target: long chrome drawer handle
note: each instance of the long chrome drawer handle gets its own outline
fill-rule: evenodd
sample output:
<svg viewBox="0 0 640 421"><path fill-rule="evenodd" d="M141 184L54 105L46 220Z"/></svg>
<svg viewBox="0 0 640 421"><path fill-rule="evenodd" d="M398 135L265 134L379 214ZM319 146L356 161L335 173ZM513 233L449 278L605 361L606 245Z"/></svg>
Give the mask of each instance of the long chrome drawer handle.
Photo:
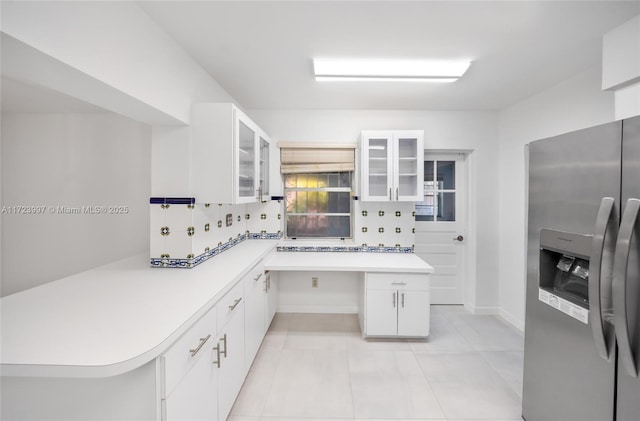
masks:
<svg viewBox="0 0 640 421"><path fill-rule="evenodd" d="M189 352L190 352L192 357L196 355L207 341L208 341L211 336L210 334L204 338L200 338L200 342L198 346L194 349L190 349Z"/></svg>
<svg viewBox="0 0 640 421"><path fill-rule="evenodd" d="M225 333L221 339L219 340L224 342L224 348L220 352L226 359L227 355L227 334Z"/></svg>
<svg viewBox="0 0 640 421"><path fill-rule="evenodd" d="M406 282L392 282L392 285L406 285Z"/></svg>
<svg viewBox="0 0 640 421"><path fill-rule="evenodd" d="M219 344L212 349L216 351L217 359L216 361L213 361L213 364L216 364L219 369L221 365L221 355L220 346Z"/></svg>
<svg viewBox="0 0 640 421"><path fill-rule="evenodd" d="M262 277L263 273L259 273L257 276L257 277L254 278L254 281L257 281Z"/></svg>
<svg viewBox="0 0 640 421"><path fill-rule="evenodd" d="M242 298L237 298L232 305L229 305L229 309L231 310L234 310L240 302L241 302Z"/></svg>

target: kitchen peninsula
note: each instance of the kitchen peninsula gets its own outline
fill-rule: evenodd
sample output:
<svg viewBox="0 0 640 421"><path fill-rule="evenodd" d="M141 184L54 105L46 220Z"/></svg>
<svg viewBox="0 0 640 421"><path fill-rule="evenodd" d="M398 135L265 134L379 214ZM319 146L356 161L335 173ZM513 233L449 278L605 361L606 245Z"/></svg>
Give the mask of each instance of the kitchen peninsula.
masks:
<svg viewBox="0 0 640 421"><path fill-rule="evenodd" d="M172 414L184 407L195 408L203 404L197 393L187 399L181 395L196 374L208 372L210 390L219 393L215 417L225 419L273 316L265 307L269 288L263 288L269 276L285 270L340 270L361 272L362 300L361 318L367 305L364 294L365 280L375 289L386 289L395 311L411 303L409 293L424 292L422 310L426 315L426 330L423 316L421 334L375 333L371 336L426 336L428 332L428 275L433 269L411 253L366 253L332 252L328 253L276 252L277 240L250 240L243 242L193 269L159 269L149 267L147 255L139 255L2 298L2 361L3 419L173 419ZM233 366L237 385L234 394L216 386ZM254 318L254 308L258 308L258 319ZM252 342L258 345L249 353ZM405 305L404 288L408 292Z"/></svg>

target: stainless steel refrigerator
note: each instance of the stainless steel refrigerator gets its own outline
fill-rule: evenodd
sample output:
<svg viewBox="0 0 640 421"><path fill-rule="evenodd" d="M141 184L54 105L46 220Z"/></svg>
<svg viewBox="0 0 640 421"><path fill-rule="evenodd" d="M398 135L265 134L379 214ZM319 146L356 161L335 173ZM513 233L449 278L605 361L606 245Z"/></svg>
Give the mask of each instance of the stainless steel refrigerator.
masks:
<svg viewBox="0 0 640 421"><path fill-rule="evenodd" d="M640 421L640 379L638 373L640 358L640 226L638 215L640 207L640 116L533 142L529 146L529 204L523 402L522 416L527 421Z"/></svg>

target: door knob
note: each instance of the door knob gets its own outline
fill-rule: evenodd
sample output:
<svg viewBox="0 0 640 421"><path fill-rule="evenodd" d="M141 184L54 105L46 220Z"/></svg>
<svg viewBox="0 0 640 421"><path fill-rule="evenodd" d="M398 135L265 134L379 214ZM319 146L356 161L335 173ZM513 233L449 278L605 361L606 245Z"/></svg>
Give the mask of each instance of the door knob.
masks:
<svg viewBox="0 0 640 421"><path fill-rule="evenodd" d="M457 235L459 236L452 238L455 240L460 241L460 242L464 240L464 237L461 235Z"/></svg>

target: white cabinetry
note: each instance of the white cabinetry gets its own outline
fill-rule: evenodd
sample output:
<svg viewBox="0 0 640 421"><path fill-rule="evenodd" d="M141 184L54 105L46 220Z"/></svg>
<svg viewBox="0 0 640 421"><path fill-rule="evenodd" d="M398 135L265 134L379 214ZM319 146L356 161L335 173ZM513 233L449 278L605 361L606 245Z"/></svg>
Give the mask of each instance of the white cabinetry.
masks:
<svg viewBox="0 0 640 421"><path fill-rule="evenodd" d="M361 200L368 201L421 201L423 194L423 158L424 154L423 137L423 131L417 130L401 130L397 131L363 131L361 135Z"/></svg>
<svg viewBox="0 0 640 421"><path fill-rule="evenodd" d="M265 290L266 294L265 307L265 334L268 329L277 311L278 303L278 272L265 272Z"/></svg>
<svg viewBox="0 0 640 421"><path fill-rule="evenodd" d="M363 307L359 314L364 337L425 337L429 335L430 307L428 274L372 273L366 273L364 279L360 280L364 294Z"/></svg>
<svg viewBox="0 0 640 421"><path fill-rule="evenodd" d="M263 339L275 315L277 308L277 274L270 272L265 273L262 265L256 265L244 279L245 309L245 350L246 370L248 371L259 349Z"/></svg>
<svg viewBox="0 0 640 421"><path fill-rule="evenodd" d="M242 385L246 374L245 365L244 302L243 283L239 282L217 303L218 331L217 339L220 350L220 364L218 376L218 420L225 420L229 414Z"/></svg>
<svg viewBox="0 0 640 421"><path fill-rule="evenodd" d="M265 276L262 265L257 265L246 275L243 281L244 285L245 305L245 366L248 371L257 353L266 332L265 323L266 311L265 313L266 295Z"/></svg>
<svg viewBox="0 0 640 421"><path fill-rule="evenodd" d="M160 371L165 374L159 378L159 388L161 392L161 419L169 421L180 420L215 420L218 414L217 395L217 378L218 374L216 364L218 356L215 350L216 318L216 309L213 308L178 340L159 360Z"/></svg>
<svg viewBox="0 0 640 421"><path fill-rule="evenodd" d="M270 140L253 121L234 105L229 103L202 103L194 105L192 112L191 168L190 175L193 195L199 203L214 203L237 204L255 202L262 196L261 192L268 192L269 152Z"/></svg>
<svg viewBox="0 0 640 421"><path fill-rule="evenodd" d="M270 199L270 146L271 142L268 136L264 132L260 131L258 137L259 151L258 174L258 197L260 201L265 201Z"/></svg>

